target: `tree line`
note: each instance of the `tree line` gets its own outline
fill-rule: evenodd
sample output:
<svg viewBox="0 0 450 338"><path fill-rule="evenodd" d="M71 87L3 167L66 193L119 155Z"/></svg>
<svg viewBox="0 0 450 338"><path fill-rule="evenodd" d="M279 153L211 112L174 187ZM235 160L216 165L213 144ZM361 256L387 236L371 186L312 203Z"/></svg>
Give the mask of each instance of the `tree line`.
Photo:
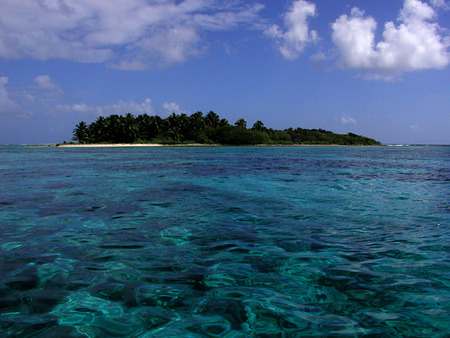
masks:
<svg viewBox="0 0 450 338"><path fill-rule="evenodd" d="M187 144L191 143L233 145L280 144L286 145L295 144L325 144L348 145L381 145L378 141L362 136L351 133L345 134L338 134L322 129L289 128L284 130L275 130L271 128L266 128L261 120L256 121L251 128L247 128L247 123L243 118L239 119L232 125L225 119L221 118L215 113L211 111L204 115L201 111L190 115L173 113L166 118L144 114L136 116L129 113L124 116L120 115L111 115L107 117L98 117L96 121L89 124L81 120L74 128L72 140L81 144L104 143L149 143L172 144Z"/></svg>

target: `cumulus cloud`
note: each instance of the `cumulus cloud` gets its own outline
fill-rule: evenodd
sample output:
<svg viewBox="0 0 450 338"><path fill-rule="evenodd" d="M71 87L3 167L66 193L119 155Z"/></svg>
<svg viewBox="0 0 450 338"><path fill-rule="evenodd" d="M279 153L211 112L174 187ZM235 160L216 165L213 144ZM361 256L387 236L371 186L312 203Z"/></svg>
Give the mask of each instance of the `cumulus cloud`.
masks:
<svg viewBox="0 0 450 338"><path fill-rule="evenodd" d="M223 2L212 0L126 0L95 1L65 0L1 0L0 5L0 57L9 58L22 58L27 57L40 60L45 60L54 58L82 62L107 63L114 67L126 69L144 69L156 65L162 65L184 61L187 57L198 54L203 50L202 37L204 32L233 29L245 25L252 26L259 22L258 12L264 7L258 4L247 4L242 1Z"/></svg>
<svg viewBox="0 0 450 338"><path fill-rule="evenodd" d="M349 116L345 113L343 113L341 117L341 123L344 125L356 125L357 121L353 118Z"/></svg>
<svg viewBox="0 0 450 338"><path fill-rule="evenodd" d="M51 80L49 75L39 75L41 76L37 76L34 80L37 86L41 89L55 91L59 91L60 89L60 87L55 83Z"/></svg>
<svg viewBox="0 0 450 338"><path fill-rule="evenodd" d="M352 9L350 16L342 15L332 24L332 38L340 53L341 57L339 61L342 67L368 70L383 73L388 77L398 73L426 69L442 69L450 63L450 56L447 50L450 45L449 37L441 35L444 31L435 21L437 16L435 10L427 4L418 0L406 0L398 18L400 23L397 27L393 22L386 23L384 27L383 40L375 44L375 35L377 24L374 18L369 16L357 8Z"/></svg>
<svg viewBox="0 0 450 338"><path fill-rule="evenodd" d="M374 18L370 17L364 17L364 12L363 12L357 8L353 8L350 17L343 15L332 25L333 33L332 37L334 42L340 51L342 56L341 63L345 66L351 68L370 68L374 57L374 43L375 31L377 24Z"/></svg>
<svg viewBox="0 0 450 338"><path fill-rule="evenodd" d="M146 114L150 115L154 115L154 109L150 99L146 98L143 102L139 103L134 101L120 101L114 104L99 106L89 105L82 103L83 104L63 105L57 105L54 110L58 112L71 113L81 114L95 116L105 116L114 114L121 115L125 114L130 113L137 115Z"/></svg>
<svg viewBox="0 0 450 338"><path fill-rule="evenodd" d="M279 50L286 59L292 60L297 58L304 49L307 43L317 40L318 36L316 31L309 31L308 18L313 17L316 13L316 5L304 0L297 0L293 2L292 6L284 16L284 31L277 25L273 25L268 29L266 30L266 34L276 40L279 46Z"/></svg>
<svg viewBox="0 0 450 338"><path fill-rule="evenodd" d="M167 111L166 112L170 114L173 113L179 114L183 112L180 108L178 104L174 102L169 102L171 103L166 102L163 104L163 108Z"/></svg>

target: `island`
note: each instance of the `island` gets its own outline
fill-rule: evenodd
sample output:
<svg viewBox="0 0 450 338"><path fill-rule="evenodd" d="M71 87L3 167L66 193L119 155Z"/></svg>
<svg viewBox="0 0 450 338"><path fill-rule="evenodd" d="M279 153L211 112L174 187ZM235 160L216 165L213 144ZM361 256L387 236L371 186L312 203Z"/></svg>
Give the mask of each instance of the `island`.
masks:
<svg viewBox="0 0 450 338"><path fill-rule="evenodd" d="M264 123L258 120L248 129L246 119L240 118L232 125L225 119L211 111L205 115L200 111L190 115L173 113L166 118L146 114L135 116L129 113L124 116L120 115L100 116L93 122L89 124L83 121L79 122L73 130L73 137L74 145L98 145L121 144L146 145L362 145L366 146L373 145L381 145L381 143L373 139L352 133L344 134L338 134L322 129L316 129L290 128L282 130L277 130L265 127Z"/></svg>

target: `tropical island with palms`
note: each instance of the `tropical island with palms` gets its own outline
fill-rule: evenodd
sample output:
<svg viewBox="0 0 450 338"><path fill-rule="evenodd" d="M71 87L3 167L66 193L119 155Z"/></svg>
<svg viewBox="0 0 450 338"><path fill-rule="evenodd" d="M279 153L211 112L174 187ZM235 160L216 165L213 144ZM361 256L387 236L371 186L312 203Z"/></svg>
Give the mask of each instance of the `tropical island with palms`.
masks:
<svg viewBox="0 0 450 338"><path fill-rule="evenodd" d="M179 114L173 113L166 118L144 114L136 116L129 113L124 116L120 115L112 115L105 117L99 116L97 120L89 124L83 121L79 122L74 128L72 141L76 141L78 145L103 144L138 144L187 145L192 144L215 145L366 145L381 145L381 143L373 139L352 133L344 134L338 134L322 129L316 129L290 128L282 130L277 130L265 127L263 122L257 120L251 128L247 128L247 123L243 118L239 119L232 125L225 119L221 118L211 110L205 115L201 112L197 112L189 116L183 113Z"/></svg>

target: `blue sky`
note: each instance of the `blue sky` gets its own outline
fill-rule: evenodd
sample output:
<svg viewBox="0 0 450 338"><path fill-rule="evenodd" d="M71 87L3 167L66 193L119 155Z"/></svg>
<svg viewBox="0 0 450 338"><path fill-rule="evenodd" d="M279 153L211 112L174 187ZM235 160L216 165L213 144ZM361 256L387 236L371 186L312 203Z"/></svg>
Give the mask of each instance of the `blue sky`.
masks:
<svg viewBox="0 0 450 338"><path fill-rule="evenodd" d="M213 111L233 123L241 117L251 125L261 119L267 127L282 129L290 127L322 128L341 133L354 132L388 143L429 144L450 144L450 34L450 3L445 0L338 0L222 1L206 0L1 0L0 8L0 144L31 144L70 141L74 125L82 120L89 123L102 115L132 113L136 115L144 113L166 117L172 112L189 114L199 111Z"/></svg>

